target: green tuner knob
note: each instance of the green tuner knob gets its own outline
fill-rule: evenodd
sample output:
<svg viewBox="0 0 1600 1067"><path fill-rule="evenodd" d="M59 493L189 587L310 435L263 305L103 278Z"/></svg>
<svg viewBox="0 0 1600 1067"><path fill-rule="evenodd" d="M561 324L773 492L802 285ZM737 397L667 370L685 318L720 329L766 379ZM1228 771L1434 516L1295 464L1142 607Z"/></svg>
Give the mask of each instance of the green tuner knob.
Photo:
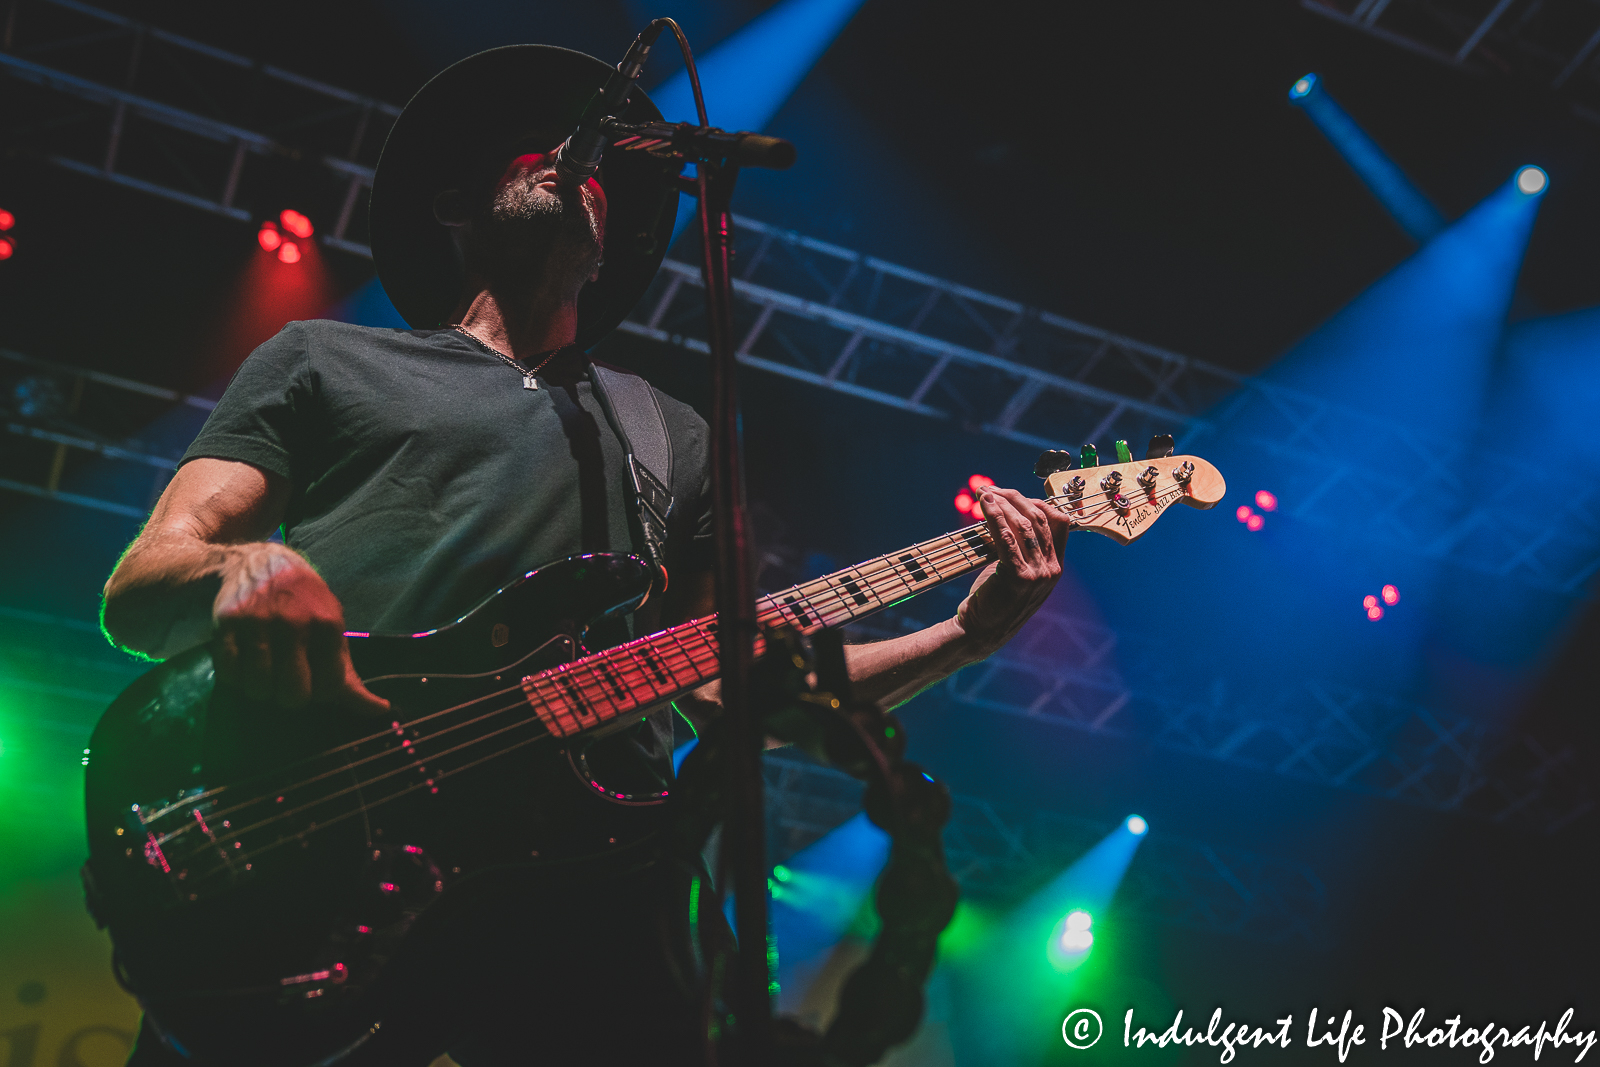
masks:
<svg viewBox="0 0 1600 1067"><path fill-rule="evenodd" d="M1082 446L1080 468L1091 468L1098 465L1098 453L1095 445L1091 444L1086 444Z"/></svg>
<svg viewBox="0 0 1600 1067"><path fill-rule="evenodd" d="M1132 461L1132 456L1128 444L1125 440L1117 440L1114 446L1118 463L1126 463Z"/></svg>

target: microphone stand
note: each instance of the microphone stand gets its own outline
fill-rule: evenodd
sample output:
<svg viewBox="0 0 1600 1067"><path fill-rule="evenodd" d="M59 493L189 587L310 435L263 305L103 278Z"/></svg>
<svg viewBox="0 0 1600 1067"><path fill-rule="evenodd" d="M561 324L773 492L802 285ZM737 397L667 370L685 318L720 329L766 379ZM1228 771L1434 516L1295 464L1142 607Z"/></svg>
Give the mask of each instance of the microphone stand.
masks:
<svg viewBox="0 0 1600 1067"><path fill-rule="evenodd" d="M607 141L613 150L643 151L660 158L697 163L695 180L678 179L680 188L697 196L713 393L710 425L717 620L725 767L723 836L732 873L738 951L729 957L733 965L727 992L736 1022L733 1060L744 1067L766 1067L772 1060L771 978L768 961L767 878L762 757L765 739L753 701L751 678L757 623L748 521L745 508L730 274L731 196L741 165L786 169L796 158L790 142L745 131L729 132L707 125L692 53L681 30L671 19L657 19L639 37L618 69L587 107L578 132L558 156L557 173L572 182L591 174ZM684 55L702 125L622 122L613 114L639 73L652 41L670 25Z"/></svg>
<svg viewBox="0 0 1600 1067"><path fill-rule="evenodd" d="M761 1067L771 1061L772 1019L768 955L767 882L762 757L765 741L752 700L750 679L757 628L736 383L737 359L733 337L729 206L739 167L737 163L698 161L696 178L713 395L711 433L713 515L717 555L716 600L726 774L723 841L729 846L738 948L728 991L737 1023L737 1061L745 1067Z"/></svg>

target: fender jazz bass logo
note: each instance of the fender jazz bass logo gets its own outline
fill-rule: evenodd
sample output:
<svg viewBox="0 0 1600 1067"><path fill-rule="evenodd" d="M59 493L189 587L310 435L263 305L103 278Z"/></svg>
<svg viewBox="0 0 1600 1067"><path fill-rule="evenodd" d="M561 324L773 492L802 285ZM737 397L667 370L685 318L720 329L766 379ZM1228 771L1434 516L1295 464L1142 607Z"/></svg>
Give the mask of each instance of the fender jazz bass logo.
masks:
<svg viewBox="0 0 1600 1067"><path fill-rule="evenodd" d="M1119 515L1115 520L1115 524L1124 528L1130 535L1138 532L1141 527L1151 521L1163 511L1169 502L1152 500L1134 506L1127 514Z"/></svg>

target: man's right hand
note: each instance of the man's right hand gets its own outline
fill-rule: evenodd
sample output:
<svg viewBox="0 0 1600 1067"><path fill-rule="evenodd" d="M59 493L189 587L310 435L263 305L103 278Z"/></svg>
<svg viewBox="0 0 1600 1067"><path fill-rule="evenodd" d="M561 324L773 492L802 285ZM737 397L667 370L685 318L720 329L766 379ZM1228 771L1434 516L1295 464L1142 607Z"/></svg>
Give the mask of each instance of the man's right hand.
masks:
<svg viewBox="0 0 1600 1067"><path fill-rule="evenodd" d="M280 544L260 543L233 547L222 573L222 583L212 608L216 629L213 646L217 685L239 690L280 708L293 709L314 702L372 714L387 712L389 702L372 694L361 683L349 656L341 604L307 560Z"/></svg>
<svg viewBox="0 0 1600 1067"><path fill-rule="evenodd" d="M264 538L281 522L290 492L288 479L243 462L200 457L179 467L145 526L107 582L102 617L107 633L121 646L164 659L211 639L217 682L280 708L297 708L313 701L370 714L387 712L388 702L367 691L356 674L348 652L341 604L304 557Z"/></svg>

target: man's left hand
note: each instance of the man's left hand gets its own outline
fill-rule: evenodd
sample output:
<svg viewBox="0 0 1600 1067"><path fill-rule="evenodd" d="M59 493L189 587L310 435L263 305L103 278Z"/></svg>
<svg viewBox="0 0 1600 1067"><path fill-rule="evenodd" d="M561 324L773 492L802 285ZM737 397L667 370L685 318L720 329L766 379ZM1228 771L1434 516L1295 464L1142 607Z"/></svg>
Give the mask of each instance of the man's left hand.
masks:
<svg viewBox="0 0 1600 1067"><path fill-rule="evenodd" d="M970 592L958 609L957 620L978 658L987 657L1007 642L1045 602L1062 574L1061 554L1070 528L1065 515L1042 501L1027 498L1014 490L988 486L980 493L980 503L999 558L980 573Z"/></svg>

